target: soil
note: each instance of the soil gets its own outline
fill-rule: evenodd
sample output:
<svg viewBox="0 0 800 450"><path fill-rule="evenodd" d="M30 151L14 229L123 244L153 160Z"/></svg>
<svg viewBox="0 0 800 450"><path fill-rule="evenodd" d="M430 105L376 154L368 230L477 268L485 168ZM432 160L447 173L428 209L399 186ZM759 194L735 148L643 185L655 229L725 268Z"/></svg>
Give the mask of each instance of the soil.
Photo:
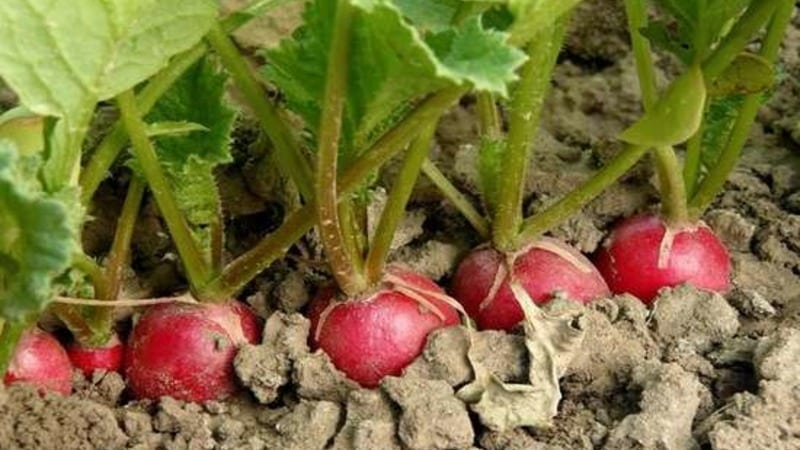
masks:
<svg viewBox="0 0 800 450"><path fill-rule="evenodd" d="M324 354L308 348L309 323L299 312L325 276L313 237L304 241L286 260L275 263L248 291L248 300L267 319L263 344L243 347L234 362L244 392L227 402L198 405L165 398L158 401L130 401L121 375L97 373L89 380L76 373L73 396L41 395L25 387L0 388L0 449L330 449L341 450L398 449L671 449L800 449L800 101L800 19L796 19L782 53L784 78L760 114L738 168L704 219L729 246L734 265L733 288L727 295L711 294L685 286L664 290L650 309L633 297L622 295L579 306L583 344L560 382L563 396L553 425L547 428L518 428L503 433L487 430L455 392L475 377L467 355L471 332L459 326L432 333L423 354L399 377L388 377L377 390L362 389L343 377ZM636 80L619 0L592 0L581 7L555 77L529 171L527 209L536 211L587 177L618 149L613 137L640 114ZM479 240L463 219L422 180L393 257L446 282L461 254ZM233 254L264 232L264 218L278 224L281 194L253 178L250 171L265 157L263 144L251 127L237 136L238 160L223 172L225 198L249 199L228 212ZM591 254L610 225L616 219L654 206L658 198L648 166L640 163L629 175L552 234ZM467 100L445 117L433 158L461 188L475 193L477 182L474 166L476 130L472 103ZM134 270L147 281L137 288L140 293L180 288L180 274L172 262L156 208L151 204L143 214L135 243ZM520 382L526 376L529 360L521 334L487 331L473 334L471 352L501 381ZM91 244L104 249L117 205L98 208ZM122 188L106 182L100 195L114 199ZM660 64L664 71L672 71L669 59Z"/></svg>

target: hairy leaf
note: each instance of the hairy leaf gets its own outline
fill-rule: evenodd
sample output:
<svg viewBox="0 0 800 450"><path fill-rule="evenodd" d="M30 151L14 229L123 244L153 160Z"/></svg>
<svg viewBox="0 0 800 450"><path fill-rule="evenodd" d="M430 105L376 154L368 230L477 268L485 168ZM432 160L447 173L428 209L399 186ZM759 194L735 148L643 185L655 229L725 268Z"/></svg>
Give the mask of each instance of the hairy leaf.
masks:
<svg viewBox="0 0 800 450"><path fill-rule="evenodd" d="M514 21L510 29L511 37L512 42L517 45L522 45L537 37L538 33L553 26L558 20L579 4L581 0L507 0L509 9L514 17Z"/></svg>
<svg viewBox="0 0 800 450"><path fill-rule="evenodd" d="M159 135L156 139L156 150L162 164L172 181L180 206L193 225L206 225L215 220L219 209L218 191L213 173L216 166L231 162L230 139L235 113L227 104L224 97L227 77L215 67L214 62L204 58L188 70L159 100L145 119L152 124L169 124L176 125L175 121L184 121L179 131L206 130L192 133Z"/></svg>
<svg viewBox="0 0 800 450"><path fill-rule="evenodd" d="M93 107L96 102L112 97L146 79L165 65L171 56L196 44L209 28L216 16L216 3L211 0L79 0L67 1L35 0L2 0L0 7L0 74L30 110L41 115L64 117Z"/></svg>
<svg viewBox="0 0 800 450"><path fill-rule="evenodd" d="M343 148L346 153L363 148L383 130L400 117L411 103L425 95L444 87L467 84L502 95L506 93L506 84L515 79L514 70L525 60L522 53L506 44L504 34L482 28L476 16L459 27L424 36L404 18L401 10L390 0L350 0L357 9L353 24L348 71L347 93L343 123ZM318 129L323 95L335 2L317 0L309 4L304 14L304 25L297 30L291 39L284 40L278 48L268 51L264 74L282 90L289 106L303 118L312 133Z"/></svg>
<svg viewBox="0 0 800 450"><path fill-rule="evenodd" d="M708 169L716 164L722 151L727 144L728 140L744 98L741 94L714 98L710 102L705 113L702 141L701 163L704 169Z"/></svg>
<svg viewBox="0 0 800 450"><path fill-rule="evenodd" d="M37 157L20 157L9 141L0 140L0 231L0 317L14 321L26 320L30 314L41 311L51 298L54 278L68 267L73 246L74 224L69 218L68 207L62 200L44 193L33 174L38 170Z"/></svg>

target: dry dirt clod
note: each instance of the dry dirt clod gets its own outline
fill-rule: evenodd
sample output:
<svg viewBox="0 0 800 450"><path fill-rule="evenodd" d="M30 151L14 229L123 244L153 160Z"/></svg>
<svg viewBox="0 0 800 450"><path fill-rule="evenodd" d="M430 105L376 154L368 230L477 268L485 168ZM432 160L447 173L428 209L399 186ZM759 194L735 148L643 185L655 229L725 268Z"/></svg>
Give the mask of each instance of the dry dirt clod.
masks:
<svg viewBox="0 0 800 450"><path fill-rule="evenodd" d="M234 361L234 368L238 377L244 386L250 389L257 399L262 403L267 404L273 402L278 396L278 389L288 382L293 361L309 353L307 341L310 326L308 320L300 314L286 314L278 312L269 317L265 326L263 336L263 343L259 345L245 345L238 352Z"/></svg>
<svg viewBox="0 0 800 450"><path fill-rule="evenodd" d="M403 444L413 450L445 450L470 448L474 439L474 431L465 405L455 397L453 389L446 382L439 380L430 380L408 377L388 377L380 384L385 392L398 404L402 410L398 426L398 434Z"/></svg>
<svg viewBox="0 0 800 450"><path fill-rule="evenodd" d="M276 441L268 443L269 448L277 450L322 450L334 436L341 419L341 407L336 403L325 401L307 401L303 400L289 412L278 420L274 427L279 436Z"/></svg>
<svg viewBox="0 0 800 450"><path fill-rule="evenodd" d="M720 294L703 291L685 285L674 288L662 290L655 302L653 312L653 319L655 332L664 343L672 343L682 339L691 343L700 354L710 350L711 345L733 337L739 328L738 314L734 308L730 306Z"/></svg>
<svg viewBox="0 0 800 450"><path fill-rule="evenodd" d="M682 450L699 448L692 436L692 423L700 402L700 393L703 387L696 377L674 364L663 364L653 363L637 367L633 373L633 383L642 388L642 392L639 413L628 415L612 430L603 448L607 450L624 450L636 448L647 449Z"/></svg>
<svg viewBox="0 0 800 450"><path fill-rule="evenodd" d="M73 397L65 397L53 394L47 394L43 397L29 387L16 386L6 390L6 401L0 401L0 448L19 450L66 450L92 448L122 448L125 444L127 438L119 427L112 409L98 403Z"/></svg>
<svg viewBox="0 0 800 450"><path fill-rule="evenodd" d="M356 383L348 379L345 374L338 370L326 354L320 350L316 352L305 355L296 360L293 367L292 378L297 390L298 395L303 398L317 400L326 400L341 403L345 402L350 391L360 388Z"/></svg>
<svg viewBox="0 0 800 450"><path fill-rule="evenodd" d="M737 394L727 405L703 423L698 429L709 430L708 439L714 450L730 450L761 449L792 450L800 448L800 376L800 329L783 328L774 334L761 339L756 347L755 358L756 370L761 379L758 396L748 393Z"/></svg>
<svg viewBox="0 0 800 450"><path fill-rule="evenodd" d="M756 226L749 220L745 218L735 210L724 209L710 211L706 216L705 221L717 235L731 250L746 251L750 250L750 244L753 236L756 230Z"/></svg>
<svg viewBox="0 0 800 450"><path fill-rule="evenodd" d="M345 424L337 435L330 450L370 450L375 449L398 450L402 448L397 436L396 413L394 406L385 393L378 390L357 389L351 392L346 405L347 410Z"/></svg>

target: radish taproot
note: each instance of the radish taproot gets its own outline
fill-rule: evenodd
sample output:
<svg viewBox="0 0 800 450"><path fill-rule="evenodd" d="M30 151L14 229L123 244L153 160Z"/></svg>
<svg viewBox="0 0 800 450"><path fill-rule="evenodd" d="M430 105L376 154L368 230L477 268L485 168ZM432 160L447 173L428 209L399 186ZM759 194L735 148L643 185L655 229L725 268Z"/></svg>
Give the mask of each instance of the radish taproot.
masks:
<svg viewBox="0 0 800 450"><path fill-rule="evenodd" d="M74 367L81 370L86 377L91 377L96 370L102 370L108 372L118 372L122 366L125 351L123 342L119 338L117 334L113 334L109 341L104 345L92 347L82 345L76 341L69 343L66 347L66 351Z"/></svg>
<svg viewBox="0 0 800 450"><path fill-rule="evenodd" d="M221 400L234 393L237 388L232 362L239 347L247 343L256 343L260 341L261 329L260 319L246 306L239 302L233 301L225 304L198 304L172 303L151 307L137 320L129 340L125 363L129 387L136 398L156 399L163 396L199 403L214 400Z"/></svg>
<svg viewBox="0 0 800 450"><path fill-rule="evenodd" d="M489 246L480 247L470 253L460 264L453 278L452 289L453 296L463 305L468 315L474 319L480 329L494 329L509 330L518 324L524 317L522 310L510 289L510 279L518 280L534 301L540 304L548 301L559 294L585 303L593 299L609 295L610 291L603 278L590 261L575 249L564 243L550 238L542 238L516 252L507 255Z"/></svg>
<svg viewBox="0 0 800 450"><path fill-rule="evenodd" d="M397 375L420 354L430 331L459 323L458 312L445 299L445 294L440 287L422 275L406 270L392 268L377 289L360 298L343 300L334 299L335 289L331 288L322 289L313 300L310 309L312 347L322 349L331 359L337 368L364 387L373 388L387 375Z"/></svg>
<svg viewBox="0 0 800 450"><path fill-rule="evenodd" d="M614 293L629 293L649 304L661 288L687 283L702 289L723 293L729 289L731 266L728 251L709 227L700 222L693 225L669 226L657 215L645 214L629 218L616 225L602 246L595 259L596 264Z"/></svg>
<svg viewBox="0 0 800 450"><path fill-rule="evenodd" d="M67 395L71 392L72 384L72 365L63 346L50 334L38 328L32 328L23 332L17 344L4 379L4 384L26 383L36 387L39 392L51 391Z"/></svg>

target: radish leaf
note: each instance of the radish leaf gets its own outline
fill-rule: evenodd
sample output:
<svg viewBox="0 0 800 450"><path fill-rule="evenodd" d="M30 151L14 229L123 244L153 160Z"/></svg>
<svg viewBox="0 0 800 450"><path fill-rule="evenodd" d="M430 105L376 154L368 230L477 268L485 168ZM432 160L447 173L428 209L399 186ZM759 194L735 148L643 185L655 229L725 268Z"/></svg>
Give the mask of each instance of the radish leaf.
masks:
<svg viewBox="0 0 800 450"><path fill-rule="evenodd" d="M214 63L208 59L203 59L188 70L159 100L146 118L151 126L178 121L190 121L188 132L202 127L205 131L178 135L170 134L157 137L155 143L157 154L165 170L172 181L179 204L191 224L202 227L216 220L220 208L217 186L212 172L218 165L231 162L230 139L235 113L227 104L224 97L227 77L215 67Z"/></svg>
<svg viewBox="0 0 800 450"><path fill-rule="evenodd" d="M349 71L345 112L343 120L343 150L347 159L353 150L365 147L408 108L409 103L425 95L449 86L469 84L505 96L507 83L515 79L514 70L525 60L522 52L506 45L504 33L483 29L476 18L465 21L464 26L425 36L405 20L399 8L390 0L350 0L357 9L353 25L349 67L341 69ZM334 2L318 0L309 4L304 14L304 25L278 47L265 53L269 62L264 69L265 76L279 87L286 97L289 107L301 116L314 134L319 124L333 15Z"/></svg>
<svg viewBox="0 0 800 450"><path fill-rule="evenodd" d="M216 3L208 0L76 0L67 2L43 0L2 0L0 7L0 74L30 110L41 115L64 117L82 109L92 108L96 102L112 97L146 79L165 65L171 56L192 46L206 33L216 16Z"/></svg>
<svg viewBox="0 0 800 450"><path fill-rule="evenodd" d="M0 231L0 317L14 321L26 320L30 314L41 311L51 298L54 278L67 269L73 247L74 230L64 202L44 192L36 177L39 161L37 156L20 157L10 141L0 140Z"/></svg>
<svg viewBox="0 0 800 450"><path fill-rule="evenodd" d="M620 135L621 140L632 144L651 147L676 145L689 139L699 128L702 118L706 95L706 90L701 69L697 66L692 66L682 75L673 81L658 101L653 109L649 111Z"/></svg>

